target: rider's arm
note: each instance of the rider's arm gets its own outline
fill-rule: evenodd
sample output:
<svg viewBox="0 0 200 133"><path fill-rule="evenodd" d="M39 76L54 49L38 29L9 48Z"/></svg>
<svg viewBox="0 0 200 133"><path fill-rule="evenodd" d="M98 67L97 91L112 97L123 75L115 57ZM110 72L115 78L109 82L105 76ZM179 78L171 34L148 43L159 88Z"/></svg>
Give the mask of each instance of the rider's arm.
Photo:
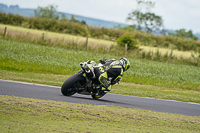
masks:
<svg viewBox="0 0 200 133"><path fill-rule="evenodd" d="M122 67L119 71L118 75L114 77L116 78L112 79L111 85L113 85L117 83L119 83L119 81L121 81L124 74Z"/></svg>
<svg viewBox="0 0 200 133"><path fill-rule="evenodd" d="M115 67L117 68L113 68L109 70L108 71L103 73L99 76L99 80L100 82L103 86L105 88L108 90L111 90L111 85L113 85L121 80L123 75L123 69L119 67ZM109 80L110 77L116 77L116 78Z"/></svg>

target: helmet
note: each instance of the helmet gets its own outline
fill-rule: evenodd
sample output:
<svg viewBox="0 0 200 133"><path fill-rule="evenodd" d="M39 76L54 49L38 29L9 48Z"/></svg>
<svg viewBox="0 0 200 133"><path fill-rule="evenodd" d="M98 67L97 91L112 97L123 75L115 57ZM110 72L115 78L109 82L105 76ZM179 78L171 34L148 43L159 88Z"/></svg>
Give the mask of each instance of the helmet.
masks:
<svg viewBox="0 0 200 133"><path fill-rule="evenodd" d="M130 61L129 60L125 58L121 58L120 61L122 65L124 71L127 71L130 67Z"/></svg>

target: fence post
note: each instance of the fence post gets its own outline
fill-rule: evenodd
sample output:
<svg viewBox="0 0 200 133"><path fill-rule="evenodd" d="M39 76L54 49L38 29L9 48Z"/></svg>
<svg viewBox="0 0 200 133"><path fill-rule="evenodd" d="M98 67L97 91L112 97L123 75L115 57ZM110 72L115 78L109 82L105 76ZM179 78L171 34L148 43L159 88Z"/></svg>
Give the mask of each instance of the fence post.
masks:
<svg viewBox="0 0 200 133"><path fill-rule="evenodd" d="M44 40L44 32L42 35L42 40Z"/></svg>
<svg viewBox="0 0 200 133"><path fill-rule="evenodd" d="M5 27L4 32L4 39L6 37L7 31L7 27Z"/></svg>
<svg viewBox="0 0 200 133"><path fill-rule="evenodd" d="M127 54L127 44L125 44L125 57Z"/></svg>
<svg viewBox="0 0 200 133"><path fill-rule="evenodd" d="M87 35L86 42L86 51L87 49L88 41L88 37Z"/></svg>
<svg viewBox="0 0 200 133"><path fill-rule="evenodd" d="M172 59L173 55L173 47L171 50L170 58Z"/></svg>

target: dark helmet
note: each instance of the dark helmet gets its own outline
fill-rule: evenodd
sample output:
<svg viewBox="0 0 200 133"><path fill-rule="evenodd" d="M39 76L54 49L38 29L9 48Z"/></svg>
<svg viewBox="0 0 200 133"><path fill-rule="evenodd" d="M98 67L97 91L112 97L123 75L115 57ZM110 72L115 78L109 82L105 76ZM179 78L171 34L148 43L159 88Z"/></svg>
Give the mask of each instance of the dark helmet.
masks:
<svg viewBox="0 0 200 133"><path fill-rule="evenodd" d="M121 58L120 61L122 65L124 71L127 71L130 67L130 61L129 60L125 58Z"/></svg>

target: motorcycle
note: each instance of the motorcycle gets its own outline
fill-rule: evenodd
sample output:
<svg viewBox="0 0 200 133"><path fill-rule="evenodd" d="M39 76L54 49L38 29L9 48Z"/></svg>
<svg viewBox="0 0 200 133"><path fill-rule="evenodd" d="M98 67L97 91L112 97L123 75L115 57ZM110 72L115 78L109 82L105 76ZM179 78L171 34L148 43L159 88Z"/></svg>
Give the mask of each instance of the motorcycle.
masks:
<svg viewBox="0 0 200 133"><path fill-rule="evenodd" d="M88 68L84 67L83 63L80 63L80 67L83 69L79 71L79 72L69 77L63 84L61 88L61 93L65 96L70 96L75 94L76 93L86 95L92 95L90 96L94 99L98 99L104 96L110 90L103 90L102 86L98 79L98 73L99 69L98 65L92 69L95 69L93 70L94 74L90 73L88 73ZM89 86L97 86L99 87L95 87L95 90L91 90L91 87ZM100 66L104 66L101 64L100 62ZM94 75L95 73L96 77Z"/></svg>

